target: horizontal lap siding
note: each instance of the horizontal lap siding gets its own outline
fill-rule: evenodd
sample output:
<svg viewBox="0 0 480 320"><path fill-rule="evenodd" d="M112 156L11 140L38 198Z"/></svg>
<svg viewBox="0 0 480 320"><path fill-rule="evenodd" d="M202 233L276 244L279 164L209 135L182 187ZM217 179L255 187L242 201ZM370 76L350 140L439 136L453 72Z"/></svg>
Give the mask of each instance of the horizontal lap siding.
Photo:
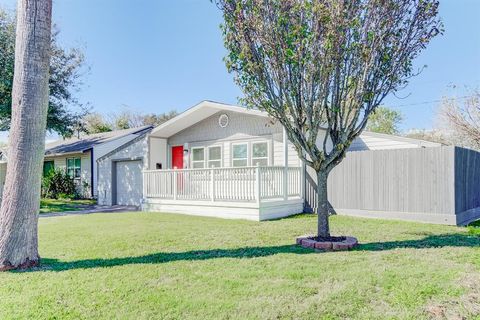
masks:
<svg viewBox="0 0 480 320"><path fill-rule="evenodd" d="M222 145L223 167L231 167L231 160L232 144L247 141L265 140L270 142L270 165L284 165L283 131L280 123L272 123L271 119L265 117L238 113L239 112L225 112L221 111L174 135L168 139L168 146L175 146L188 144L190 149L199 146L206 147L214 145ZM289 166L294 167L300 167L301 163L296 151L290 142L288 156ZM229 125L225 128L221 128L218 124L218 119L220 115L226 113L229 118Z"/></svg>
<svg viewBox="0 0 480 320"><path fill-rule="evenodd" d="M357 138L353 141L348 151L380 150L400 149L409 148L419 148L423 145L427 145L429 147L440 146L439 144L431 143L413 139L409 139L407 140L401 137L383 135L372 136L372 133L363 133Z"/></svg>
<svg viewBox="0 0 480 320"><path fill-rule="evenodd" d="M328 185L330 202L333 208L396 212L450 214L454 214L454 166L453 147L440 147L436 148L424 148L372 151L349 152L344 160L331 172ZM315 194L316 178L313 170L309 168L307 178L307 206L315 207Z"/></svg>
<svg viewBox="0 0 480 320"><path fill-rule="evenodd" d="M47 155L43 161L54 161L54 166L56 170L61 170L66 171L66 165L67 159L72 158L81 158L81 178L79 182L77 179L78 190L83 196L87 197L91 197L91 177L92 173L91 164L91 154L89 150L88 152L68 155L64 156L48 157ZM84 188L84 183L86 183L87 188Z"/></svg>
<svg viewBox="0 0 480 320"><path fill-rule="evenodd" d="M168 139L169 146L182 145L186 143L191 143L207 141L236 140L261 136L271 135L277 132L281 133L282 129L279 124L272 124L270 119L265 117L243 114L236 112L219 112L174 135ZM229 118L229 122L227 128L221 128L218 123L219 115L226 113Z"/></svg>
<svg viewBox="0 0 480 320"><path fill-rule="evenodd" d="M112 203L114 188L112 184L114 182L112 175L114 161L141 159L143 160L142 165L144 170L148 168L148 162L144 160L147 159L148 145L148 137L146 136L139 140L127 145L116 152L99 160L98 163L98 181L97 185L98 189L98 203L104 205L112 205Z"/></svg>

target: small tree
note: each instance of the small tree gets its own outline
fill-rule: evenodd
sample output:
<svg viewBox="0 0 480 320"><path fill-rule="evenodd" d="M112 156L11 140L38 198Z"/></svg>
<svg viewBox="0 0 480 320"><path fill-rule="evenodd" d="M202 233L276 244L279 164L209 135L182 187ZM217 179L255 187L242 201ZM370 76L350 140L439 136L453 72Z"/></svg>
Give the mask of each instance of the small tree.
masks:
<svg viewBox="0 0 480 320"><path fill-rule="evenodd" d="M372 132L388 134L398 134L399 132L398 126L402 121L403 118L401 113L399 111L380 106L376 108L374 112L370 116L367 123L366 129Z"/></svg>
<svg viewBox="0 0 480 320"><path fill-rule="evenodd" d="M234 72L236 83L242 88L244 95L243 102L248 106L264 110L282 124L302 160L316 171L318 182L318 237L330 238L328 218L327 181L330 171L342 161L350 144L365 128L369 116L381 103L388 94L406 85L409 78L417 74L412 65L412 61L441 30L441 23L437 17L439 3L435 0L360 0L354 1L320 0L216 0L217 4L223 13L224 42L228 53L225 60L229 71ZM321 130L325 132L324 136L318 134Z"/></svg>

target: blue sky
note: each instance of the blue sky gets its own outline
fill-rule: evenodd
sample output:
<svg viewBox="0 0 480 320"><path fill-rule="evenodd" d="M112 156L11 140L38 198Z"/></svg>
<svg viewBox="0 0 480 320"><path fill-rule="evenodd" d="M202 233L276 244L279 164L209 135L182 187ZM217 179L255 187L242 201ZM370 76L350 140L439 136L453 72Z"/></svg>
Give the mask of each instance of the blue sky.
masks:
<svg viewBox="0 0 480 320"><path fill-rule="evenodd" d="M222 59L225 53L219 28L221 16L216 7L207 0L136 0L54 0L54 21L61 29L60 40L67 46L81 46L84 50L91 71L84 79L85 84L78 96L83 103L90 103L94 110L104 113L119 111L126 106L144 112L163 112L175 109L180 112L204 99L236 104L240 92L227 72ZM468 93L464 87L480 87L480 1L476 0L442 0L440 12L446 28L445 35L434 40L416 62L417 66L428 65L421 75L414 79L409 86L395 97L388 97L384 104L401 110L405 118L401 127L404 131L413 128L432 128L437 102L444 95L463 96ZM0 5L8 9L15 9L15 0L0 0Z"/></svg>

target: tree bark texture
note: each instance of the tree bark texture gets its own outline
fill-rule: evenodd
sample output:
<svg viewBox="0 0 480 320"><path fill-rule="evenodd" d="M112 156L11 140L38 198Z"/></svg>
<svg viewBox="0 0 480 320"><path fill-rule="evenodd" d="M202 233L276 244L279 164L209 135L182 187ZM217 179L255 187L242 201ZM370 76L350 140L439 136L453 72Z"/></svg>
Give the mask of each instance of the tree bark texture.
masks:
<svg viewBox="0 0 480 320"><path fill-rule="evenodd" d="M328 177L328 173L321 171L317 171L317 207L318 227L317 233L318 237L326 238L330 237L329 220L329 212L328 191L327 187Z"/></svg>
<svg viewBox="0 0 480 320"><path fill-rule="evenodd" d="M41 181L45 144L46 123L49 93L48 89L50 54L52 0L18 0L15 57L14 80L12 94L12 120L9 138L7 172L0 212L0 270L6 270L31 267L39 264L38 245L38 216L39 210Z"/></svg>

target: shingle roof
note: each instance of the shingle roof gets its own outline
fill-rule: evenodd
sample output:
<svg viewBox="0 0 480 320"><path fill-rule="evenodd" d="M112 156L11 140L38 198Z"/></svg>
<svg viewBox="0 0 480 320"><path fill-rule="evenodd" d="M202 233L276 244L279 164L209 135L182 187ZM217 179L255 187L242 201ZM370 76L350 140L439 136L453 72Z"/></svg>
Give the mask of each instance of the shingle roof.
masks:
<svg viewBox="0 0 480 320"><path fill-rule="evenodd" d="M96 145L110 141L130 134L137 134L142 133L149 130L153 128L152 126L143 126L141 127L107 132L88 135L83 136L79 138L72 138L64 140L61 139L51 143L47 144L45 150L45 155L49 155L56 154L78 152L83 152L90 149Z"/></svg>

